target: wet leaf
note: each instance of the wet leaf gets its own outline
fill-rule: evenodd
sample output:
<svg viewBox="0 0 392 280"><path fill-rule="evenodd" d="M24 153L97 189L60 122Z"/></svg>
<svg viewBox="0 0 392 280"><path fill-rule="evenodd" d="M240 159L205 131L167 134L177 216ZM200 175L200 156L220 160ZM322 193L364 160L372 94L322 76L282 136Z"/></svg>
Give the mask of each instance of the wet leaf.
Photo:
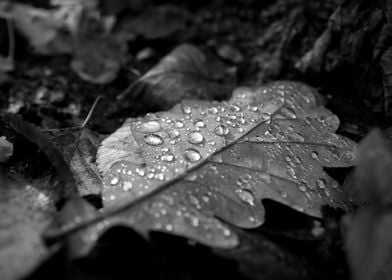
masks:
<svg viewBox="0 0 392 280"><path fill-rule="evenodd" d="M102 142L97 155L98 168L105 175L103 192L104 212L92 220L85 221L73 226L73 231L84 228L77 233L85 242L84 250L93 244L102 231L117 224L129 225L145 235L150 230L157 230L187 237L210 246L225 248L230 248L238 245L238 238L222 220L235 226L246 228L255 228L264 222L264 210L261 199L269 198L314 216L321 216L321 205L346 208L344 191L336 181L323 171L323 167L342 167L353 165L354 142L334 134L339 124L337 117L319 105L314 91L303 84L288 82L278 82L263 87L255 88L238 88L228 102L184 101L165 112L149 114L142 118L127 120L122 127ZM53 238L67 234L61 231L48 234Z"/></svg>
<svg viewBox="0 0 392 280"><path fill-rule="evenodd" d="M224 72L216 67L212 67L206 56L201 50L194 46L189 44L184 44L177 47L167 55L156 65L129 87L123 94L119 96L119 100L125 100L128 93L143 102L151 108L158 107L161 109L168 109L179 102L184 99L204 99L209 100L226 98L231 89L229 86L219 84L217 78Z"/></svg>
<svg viewBox="0 0 392 280"><path fill-rule="evenodd" d="M43 178L39 180L29 181L20 180L16 181L7 177L1 169L0 174L0 269L1 279L7 280L20 279L28 274L32 271L42 262L51 255L51 251L47 249L41 237L42 232L44 232L51 222L56 211L55 204L60 194L52 187L48 178Z"/></svg>

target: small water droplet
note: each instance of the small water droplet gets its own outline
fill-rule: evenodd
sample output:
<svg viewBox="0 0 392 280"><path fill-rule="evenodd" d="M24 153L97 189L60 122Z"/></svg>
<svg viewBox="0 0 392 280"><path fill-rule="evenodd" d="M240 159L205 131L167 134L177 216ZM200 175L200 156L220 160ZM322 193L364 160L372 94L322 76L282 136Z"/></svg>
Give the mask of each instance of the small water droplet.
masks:
<svg viewBox="0 0 392 280"><path fill-rule="evenodd" d="M307 186L305 182L301 181L298 185L298 189L302 192L305 192L307 190Z"/></svg>
<svg viewBox="0 0 392 280"><path fill-rule="evenodd" d="M217 114L218 113L218 109L216 107L212 107L209 109L209 113L213 114Z"/></svg>
<svg viewBox="0 0 392 280"><path fill-rule="evenodd" d="M169 133L168 133L170 138L176 138L180 136L180 132L178 130L174 129L174 130L169 131Z"/></svg>
<svg viewBox="0 0 392 280"><path fill-rule="evenodd" d="M184 105L183 110L185 114L190 114L191 112L191 107L187 106L185 106Z"/></svg>
<svg viewBox="0 0 392 280"><path fill-rule="evenodd" d="M291 139L292 140L298 142L304 142L304 140L305 140L303 136L299 133L293 132L295 133L289 134L289 136Z"/></svg>
<svg viewBox="0 0 392 280"><path fill-rule="evenodd" d="M251 112L255 112L258 111L258 107L256 106L250 106L249 109Z"/></svg>
<svg viewBox="0 0 392 280"><path fill-rule="evenodd" d="M250 190L246 189L238 189L236 192L240 199L244 202L252 206L254 206L255 199L254 195Z"/></svg>
<svg viewBox="0 0 392 280"><path fill-rule="evenodd" d="M181 121L179 120L175 122L175 127L179 128L183 128L184 127L184 123Z"/></svg>
<svg viewBox="0 0 392 280"><path fill-rule="evenodd" d="M229 133L229 129L226 126L220 125L218 126L214 129L214 133L219 136L227 135Z"/></svg>
<svg viewBox="0 0 392 280"><path fill-rule="evenodd" d="M337 189L339 187L339 183L335 181L332 181L331 186L333 189Z"/></svg>
<svg viewBox="0 0 392 280"><path fill-rule="evenodd" d="M203 202L207 203L211 200L210 199L207 195L203 195L202 198Z"/></svg>
<svg viewBox="0 0 392 280"><path fill-rule="evenodd" d="M158 173L154 175L154 179L161 181L163 181L165 179L165 175L162 173Z"/></svg>
<svg viewBox="0 0 392 280"><path fill-rule="evenodd" d="M155 121L146 121L148 122L143 122L136 126L136 130L139 132L144 133L153 133L158 132L162 130L161 124L159 122Z"/></svg>
<svg viewBox="0 0 392 280"><path fill-rule="evenodd" d="M128 191L132 189L133 187L132 183L128 181L125 181L123 184L123 189L124 191Z"/></svg>
<svg viewBox="0 0 392 280"><path fill-rule="evenodd" d="M166 230L168 231L172 231L173 229L173 225L171 224L167 224L165 227Z"/></svg>
<svg viewBox="0 0 392 280"><path fill-rule="evenodd" d="M321 189L325 189L326 187L326 181L323 179L321 178L316 181L317 186Z"/></svg>
<svg viewBox="0 0 392 280"><path fill-rule="evenodd" d="M191 181L195 181L197 178L198 177L197 173L193 173L189 174L186 178L186 180Z"/></svg>
<svg viewBox="0 0 392 280"><path fill-rule="evenodd" d="M184 153L184 157L187 161L192 162L196 162L200 160L202 158L200 154L197 150L193 149L186 149Z"/></svg>
<svg viewBox="0 0 392 280"><path fill-rule="evenodd" d="M159 135L155 134L149 134L144 136L144 141L148 144L152 146L157 146L162 144L163 142L163 140Z"/></svg>
<svg viewBox="0 0 392 280"><path fill-rule="evenodd" d="M281 113L286 117L291 119L295 119L297 118L296 114L292 108L283 107L281 110Z"/></svg>
<svg viewBox="0 0 392 280"><path fill-rule="evenodd" d="M318 160L318 156L319 157L317 152L315 151L314 150L311 154L311 158L315 160Z"/></svg>
<svg viewBox="0 0 392 280"><path fill-rule="evenodd" d="M173 162L175 158L174 155L170 154L166 154L161 156L161 160L167 162Z"/></svg>
<svg viewBox="0 0 392 280"><path fill-rule="evenodd" d="M205 126L205 124L203 120L199 119L200 120L196 120L194 123L195 126L199 128L204 128Z"/></svg>
<svg viewBox="0 0 392 280"><path fill-rule="evenodd" d="M230 110L234 112L238 112L242 109L237 105L233 104L230 106Z"/></svg>
<svg viewBox="0 0 392 280"><path fill-rule="evenodd" d="M115 185L118 184L119 180L119 178L120 177L116 176L112 178L110 182L111 185Z"/></svg>
<svg viewBox="0 0 392 280"><path fill-rule="evenodd" d="M203 135L199 132L195 131L193 131L188 134L188 142L192 144L199 144L203 143L204 139Z"/></svg>

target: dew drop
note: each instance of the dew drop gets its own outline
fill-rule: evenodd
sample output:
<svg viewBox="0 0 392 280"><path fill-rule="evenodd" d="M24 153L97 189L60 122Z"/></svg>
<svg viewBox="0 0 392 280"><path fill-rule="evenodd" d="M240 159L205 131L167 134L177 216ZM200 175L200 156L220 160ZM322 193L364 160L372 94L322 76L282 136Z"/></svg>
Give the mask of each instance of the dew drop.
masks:
<svg viewBox="0 0 392 280"><path fill-rule="evenodd" d="M111 185L115 185L118 184L119 180L119 177L117 176L115 177L113 177L110 182Z"/></svg>
<svg viewBox="0 0 392 280"><path fill-rule="evenodd" d="M159 135L155 134L149 134L144 136L144 140L148 145L155 146L161 145L163 142L163 140Z"/></svg>
<svg viewBox="0 0 392 280"><path fill-rule="evenodd" d="M314 150L311 154L311 158L315 160L318 160L319 157L317 152L315 151Z"/></svg>
<svg viewBox="0 0 392 280"><path fill-rule="evenodd" d="M132 189L133 187L132 183L128 181L125 181L123 184L123 189L124 191L128 191Z"/></svg>
<svg viewBox="0 0 392 280"><path fill-rule="evenodd" d="M246 189L240 189L236 191L236 192L239 198L244 202L252 206L254 206L255 199L254 195L250 190Z"/></svg>
<svg viewBox="0 0 392 280"><path fill-rule="evenodd" d="M159 122L155 121L146 121L148 122L144 122L136 126L136 130L139 132L144 133L153 133L158 132L162 130L162 128Z"/></svg>
<svg viewBox="0 0 392 280"><path fill-rule="evenodd" d="M230 106L230 110L234 112L238 112L242 109L237 105L233 104Z"/></svg>
<svg viewBox="0 0 392 280"><path fill-rule="evenodd" d="M209 109L209 113L213 114L217 114L218 113L218 109L216 107L212 107Z"/></svg>
<svg viewBox="0 0 392 280"><path fill-rule="evenodd" d="M170 138L176 138L180 136L180 132L178 130L174 129L174 130L169 131L169 133L168 133Z"/></svg>
<svg viewBox="0 0 392 280"><path fill-rule="evenodd" d="M205 126L205 125L204 121L199 119L200 120L196 120L194 123L195 126L199 128L204 128Z"/></svg>
<svg viewBox="0 0 392 280"><path fill-rule="evenodd" d="M326 187L326 182L325 180L320 178L320 180L319 178L316 182L317 186L321 189L325 189Z"/></svg>
<svg viewBox="0 0 392 280"><path fill-rule="evenodd" d="M184 105L183 110L185 114L190 114L191 112L191 107L187 106L185 106Z"/></svg>
<svg viewBox="0 0 392 280"><path fill-rule="evenodd" d="M291 119L295 119L297 118L296 114L293 109L285 107L284 107L281 109L281 113L286 117Z"/></svg>
<svg viewBox="0 0 392 280"><path fill-rule="evenodd" d="M298 188L301 192L305 192L307 190L307 186L305 182L301 181L298 186Z"/></svg>
<svg viewBox="0 0 392 280"><path fill-rule="evenodd" d="M184 123L181 121L179 120L175 122L175 127L179 128L183 128L184 127Z"/></svg>
<svg viewBox="0 0 392 280"><path fill-rule="evenodd" d="M214 133L219 136L223 136L228 134L229 133L229 129L226 127L222 125L217 126L214 130Z"/></svg>
<svg viewBox="0 0 392 280"><path fill-rule="evenodd" d="M196 162L200 160L202 158L200 154L197 150L193 149L186 149L184 153L184 157L187 161L192 162Z"/></svg>
<svg viewBox="0 0 392 280"><path fill-rule="evenodd" d="M292 140L298 142L304 142L305 139L304 138L301 134L297 133L293 132L295 133L289 134L289 136L291 139Z"/></svg>
<svg viewBox="0 0 392 280"><path fill-rule="evenodd" d="M166 154L161 156L161 160L167 162L173 162L175 158L174 155L170 154Z"/></svg>
<svg viewBox="0 0 392 280"><path fill-rule="evenodd" d="M195 131L193 131L188 134L188 142L192 144L199 144L203 143L204 139L203 135L199 132Z"/></svg>

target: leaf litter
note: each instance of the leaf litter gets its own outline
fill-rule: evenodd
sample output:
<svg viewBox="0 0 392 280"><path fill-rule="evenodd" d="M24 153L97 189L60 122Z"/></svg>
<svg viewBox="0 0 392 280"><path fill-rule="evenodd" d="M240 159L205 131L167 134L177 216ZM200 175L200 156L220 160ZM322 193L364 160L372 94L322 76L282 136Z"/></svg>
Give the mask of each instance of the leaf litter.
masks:
<svg viewBox="0 0 392 280"><path fill-rule="evenodd" d="M103 141L97 156L98 167L104 177L103 199L104 207L101 214L92 215L91 210L79 213L78 219L63 220L63 226L53 228L46 234L49 241L70 235L78 245L73 253L78 255L87 253L100 235L109 228L118 225L130 226L145 236L151 230L166 232L186 237L206 245L221 248L231 248L238 245L238 237L227 224L245 228L259 227L264 222L264 210L261 199L269 198L312 216L321 216L320 209L323 204L348 209L346 194L339 184L324 171L322 167L345 167L353 165L355 143L334 133L340 124L337 117L321 106L316 92L303 84L291 82L277 82L262 87L236 89L228 102L184 101L165 112L160 112L140 118L126 120L122 127Z"/></svg>

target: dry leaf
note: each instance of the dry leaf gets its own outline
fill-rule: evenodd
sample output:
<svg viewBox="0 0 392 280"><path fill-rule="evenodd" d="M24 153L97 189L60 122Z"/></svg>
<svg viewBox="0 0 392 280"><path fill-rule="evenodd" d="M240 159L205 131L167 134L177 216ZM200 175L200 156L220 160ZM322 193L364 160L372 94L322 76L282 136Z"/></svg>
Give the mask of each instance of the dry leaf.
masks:
<svg viewBox="0 0 392 280"><path fill-rule="evenodd" d="M336 207L345 207L345 193L338 183L323 171L323 167L340 167L352 165L354 142L333 133L340 123L330 111L318 106L314 93L310 88L302 84L287 82L278 82L262 87L253 89L245 88L236 89L230 102L185 101L168 111L147 115L143 118L127 120L121 128L104 140L98 152L97 160L100 171L105 175L103 192L104 212L92 220L83 221L66 226L84 240L84 246L79 246L79 253L86 253L103 231L115 225L128 225L145 235L150 230L157 230L187 237L210 246L229 248L238 245L238 237L221 220L239 227L252 228L261 225L264 219L264 210L260 200L267 198L273 199L310 215L320 216L320 205L327 204ZM68 234L61 230L48 233L49 238L57 238Z"/></svg>
<svg viewBox="0 0 392 280"><path fill-rule="evenodd" d="M118 99L124 100L129 91L150 107L158 107L161 109L168 109L179 102L184 99L203 99L210 100L227 98L232 88L228 86L221 85L217 83L217 78L220 74L221 70L214 69L208 61L206 55L195 46L188 44L184 44L175 48L172 52L167 55L155 66L140 78L124 93Z"/></svg>

